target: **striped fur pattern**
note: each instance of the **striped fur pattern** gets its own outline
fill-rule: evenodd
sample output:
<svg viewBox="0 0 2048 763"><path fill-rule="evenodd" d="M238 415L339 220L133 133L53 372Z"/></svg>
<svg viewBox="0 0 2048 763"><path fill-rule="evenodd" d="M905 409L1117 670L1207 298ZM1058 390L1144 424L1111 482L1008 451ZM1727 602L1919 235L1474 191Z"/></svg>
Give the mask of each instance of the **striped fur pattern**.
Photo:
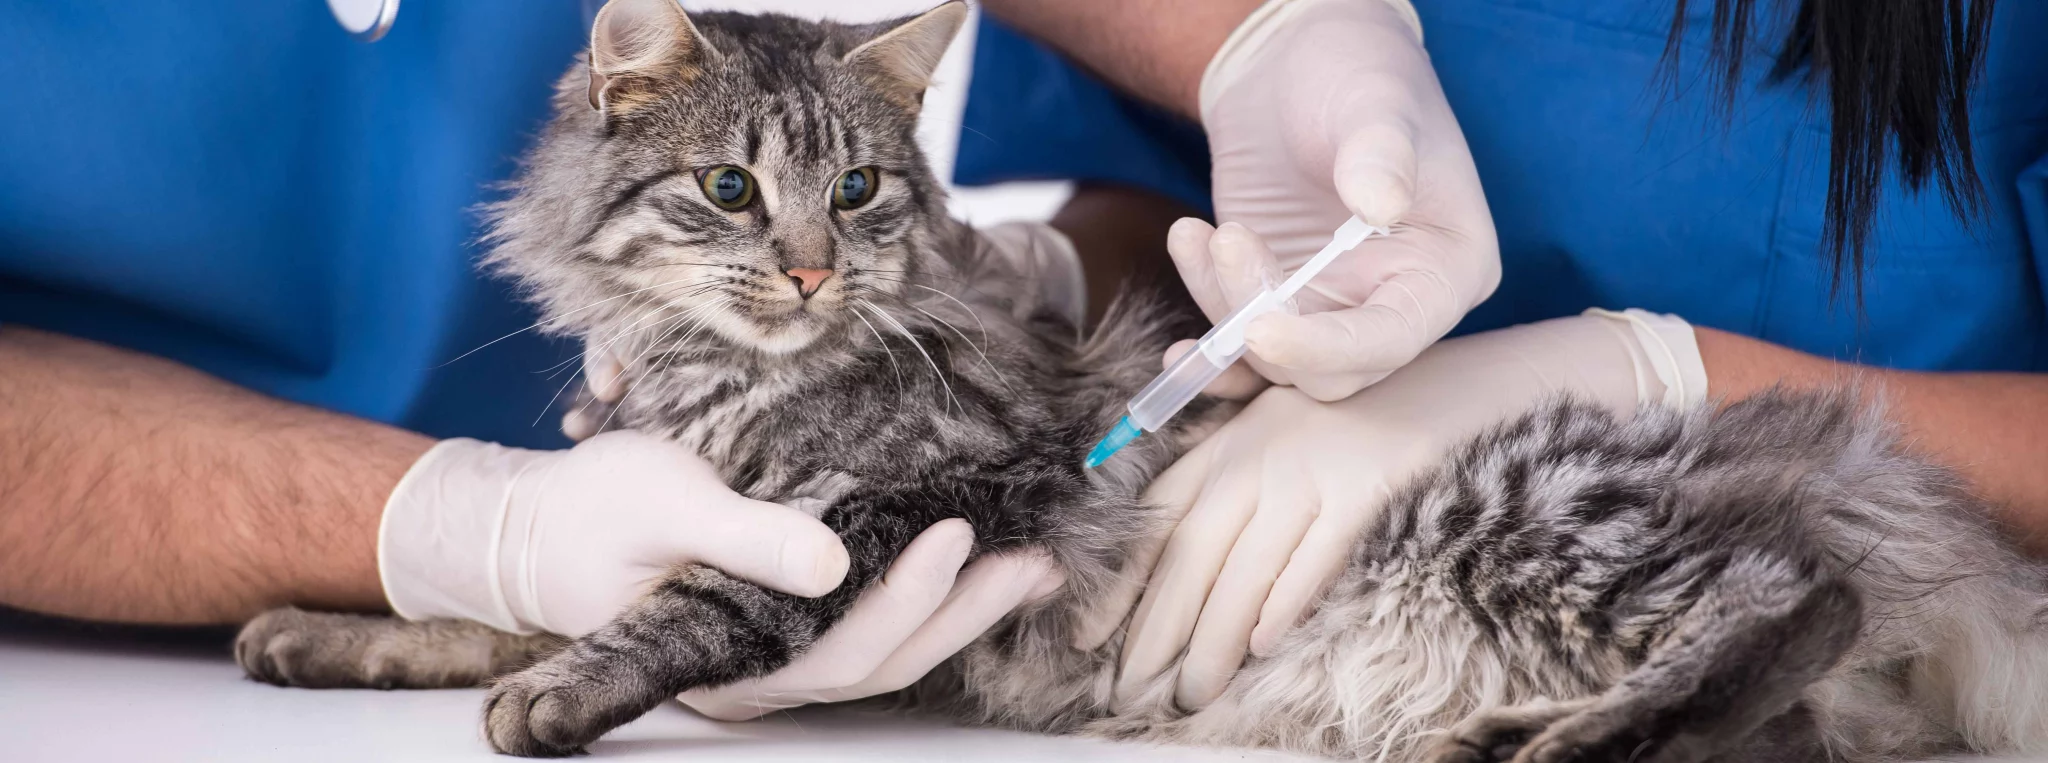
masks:
<svg viewBox="0 0 2048 763"><path fill-rule="evenodd" d="M484 727L494 749L526 756L568 755L683 690L766 675L801 655L923 527L952 516L972 522L981 553L1033 547L1048 552L1067 575L1063 589L1013 615L899 698L902 704L977 724L1185 744L1275 747L1335 757L1401 761L1892 761L1956 750L2041 751L2048 745L2048 661L2042 568L2016 554L1950 474L1907 455L1881 420L1834 396L1769 394L1718 410L1654 411L1623 421L1593 407L1560 400L1474 439L1397 494L1360 538L1347 568L1311 618L1274 655L1246 663L1218 703L1192 714L1175 707L1169 678L1134 701L1110 702L1119 638L1091 652L1074 647L1074 628L1159 520L1137 491L1231 409L1208 400L1093 473L1078 467L1082 454L1154 372L1166 343L1202 330L1194 311L1137 289L1086 339L1033 293L1035 280L945 215L943 193L913 145L916 79L958 22L956 3L904 22L858 27L714 12L685 17L665 0L618 0L637 9L622 51L599 50L600 77L576 66L558 88L556 115L509 200L493 210L490 264L524 283L556 329L628 359L629 393L605 420L672 438L704 455L738 491L810 510L844 537L853 562L844 587L818 600L779 595L701 567L679 568L610 625L577 641L496 634L477 626L278 610L250 624L236 649L251 676L293 686L491 685ZM742 165L759 181L757 207L727 212L709 203L696 174L713 165ZM864 165L882 178L873 201L850 211L828 205L831 178ZM827 267L834 275L808 300L781 273L789 267Z"/></svg>
<svg viewBox="0 0 2048 763"><path fill-rule="evenodd" d="M2014 550L1951 474L1903 452L1890 426L1839 396L1772 392L1717 410L1649 411L1624 421L1595 406L1560 401L1503 425L1467 444L1397 494L1360 538L1347 568L1314 615L1267 658L1246 664L1217 703L1191 716L1170 708L1171 687L1162 685L1148 712L1122 712L1083 727L1093 733L1181 743L1263 745L1355 759L1406 761L1894 761L1966 750L2038 753L2048 749L2048 627L2043 569Z"/></svg>

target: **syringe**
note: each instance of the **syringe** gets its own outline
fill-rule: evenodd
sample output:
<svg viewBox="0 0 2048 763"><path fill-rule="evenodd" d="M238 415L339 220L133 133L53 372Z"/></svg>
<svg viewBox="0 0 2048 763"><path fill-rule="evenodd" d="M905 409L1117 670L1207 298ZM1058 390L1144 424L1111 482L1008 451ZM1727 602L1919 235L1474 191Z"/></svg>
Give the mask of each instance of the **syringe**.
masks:
<svg viewBox="0 0 2048 763"><path fill-rule="evenodd" d="M1386 229L1373 228L1354 216L1337 229L1330 242L1277 287L1266 289L1201 337L1195 348L1181 357L1139 392L1127 406L1128 414L1091 450L1084 465L1094 469L1144 433L1156 431L1245 353L1244 331L1254 318L1282 308L1305 284L1341 254L1349 250L1374 233L1385 234Z"/></svg>

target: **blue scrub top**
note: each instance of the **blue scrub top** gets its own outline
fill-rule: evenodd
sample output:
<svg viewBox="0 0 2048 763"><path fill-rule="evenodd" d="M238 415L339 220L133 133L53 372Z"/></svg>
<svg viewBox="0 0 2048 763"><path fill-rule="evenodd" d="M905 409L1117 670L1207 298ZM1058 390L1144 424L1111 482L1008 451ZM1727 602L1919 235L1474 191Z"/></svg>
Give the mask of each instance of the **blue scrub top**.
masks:
<svg viewBox="0 0 2048 763"><path fill-rule="evenodd" d="M486 185L508 178L518 154L541 125L552 82L567 66L583 35L579 5L565 0L408 3L388 38L371 45L351 40L316 0L102 0L0 5L0 290L0 323L19 323L169 357L262 392L442 436L466 435L531 446L562 445L548 401L566 377L536 373L572 356L569 348L525 333L449 364L459 354L535 321L502 283L476 275L477 204L493 197Z"/></svg>
<svg viewBox="0 0 2048 763"><path fill-rule="evenodd" d="M2048 319L2043 302L2048 251L2048 47L2037 38L2048 29L2048 2L2004 2L1996 10L1984 79L1972 102L1972 136L1989 203L1985 219L1973 226L1957 221L1936 193L1909 194L1895 179L1883 196L1859 313L1853 295L1830 296L1830 262L1820 248L1826 188L1828 122L1825 105L1808 87L1762 83L1783 33L1761 29L1735 110L1722 115L1701 68L1708 44L1710 4L1696 2L1672 99L1656 83L1672 9L1668 0L1418 0L1435 69L1470 144L1500 238L1504 275L1498 291L1457 327L1464 333L1576 313L1590 306L1648 308L1832 358L1905 369L2048 371ZM1011 30L985 20L979 35L955 178L964 185L1027 178L1073 178L1129 183L1187 200L1207 199L1206 153L1184 126L1117 95Z"/></svg>

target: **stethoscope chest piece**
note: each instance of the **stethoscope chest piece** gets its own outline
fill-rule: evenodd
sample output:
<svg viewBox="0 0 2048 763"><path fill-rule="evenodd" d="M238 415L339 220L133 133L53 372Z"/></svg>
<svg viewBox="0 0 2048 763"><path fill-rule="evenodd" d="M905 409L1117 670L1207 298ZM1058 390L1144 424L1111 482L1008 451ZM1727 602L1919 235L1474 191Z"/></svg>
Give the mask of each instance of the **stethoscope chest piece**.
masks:
<svg viewBox="0 0 2048 763"><path fill-rule="evenodd" d="M337 21L350 35L363 42L373 42L381 38L388 32L396 17L400 0L326 0Z"/></svg>

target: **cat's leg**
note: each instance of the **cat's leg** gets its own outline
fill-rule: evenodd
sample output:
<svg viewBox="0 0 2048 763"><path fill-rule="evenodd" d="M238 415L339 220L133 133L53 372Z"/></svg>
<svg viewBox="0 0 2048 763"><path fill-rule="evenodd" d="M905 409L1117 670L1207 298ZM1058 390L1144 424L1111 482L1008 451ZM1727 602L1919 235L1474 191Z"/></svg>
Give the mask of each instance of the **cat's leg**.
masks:
<svg viewBox="0 0 2048 763"><path fill-rule="evenodd" d="M1590 707L1600 700L1597 696L1565 702L1542 701L1475 715L1452 732L1452 737L1437 753L1435 760L1441 763L1513 760L1521 749L1553 723ZM1733 748L1711 758L1712 763L1824 763L1831 759L1823 743L1816 718L1804 705L1795 705L1792 709L1773 717Z"/></svg>
<svg viewBox="0 0 2048 763"><path fill-rule="evenodd" d="M1831 669L1854 642L1863 624L1858 594L1842 580L1805 574L1786 561L1755 555L1733 560L1657 642L1641 665L1604 693L1581 701L1495 709L1469 721L1434 751L1430 759L1442 763L1509 761L1516 763L1612 762L1617 763L1695 763L1740 750L1753 739L1768 744L1759 734L1774 718L1787 713L1808 686ZM1766 750L1748 750L1745 760L1762 760Z"/></svg>
<svg viewBox="0 0 2048 763"><path fill-rule="evenodd" d="M1818 719L1804 703L1800 703L1772 718L1736 746L1712 758L1713 763L1830 763L1841 758L1830 753L1822 736Z"/></svg>
<svg viewBox="0 0 2048 763"><path fill-rule="evenodd" d="M279 685L313 688L425 689L482 686L490 677L522 667L567 643L566 639L548 634L520 635L501 632L476 623L455 620L409 621L394 617L310 612L286 607L263 613L246 625L235 640L236 659L251 678Z"/></svg>
<svg viewBox="0 0 2048 763"><path fill-rule="evenodd" d="M921 532L939 520L966 515L988 552L1020 547L1031 534L1027 527L1008 524L1021 512L1003 510L984 493L964 491L955 496L923 488L910 494L860 494L844 498L820 517L845 542L850 566L839 588L821 597L805 598L772 591L703 567L679 567L610 623L526 670L495 680L485 706L485 733L495 750L519 755L552 757L573 754L602 735L687 690L764 676L789 664L835 623Z"/></svg>
<svg viewBox="0 0 2048 763"><path fill-rule="evenodd" d="M495 751L530 757L556 757L574 754L605 733L691 688L724 684L764 675L784 666L804 650L832 618L819 607L834 604L772 592L702 566L680 569L612 622L527 669L494 681L485 706L485 733ZM823 599L838 600L837 591Z"/></svg>

